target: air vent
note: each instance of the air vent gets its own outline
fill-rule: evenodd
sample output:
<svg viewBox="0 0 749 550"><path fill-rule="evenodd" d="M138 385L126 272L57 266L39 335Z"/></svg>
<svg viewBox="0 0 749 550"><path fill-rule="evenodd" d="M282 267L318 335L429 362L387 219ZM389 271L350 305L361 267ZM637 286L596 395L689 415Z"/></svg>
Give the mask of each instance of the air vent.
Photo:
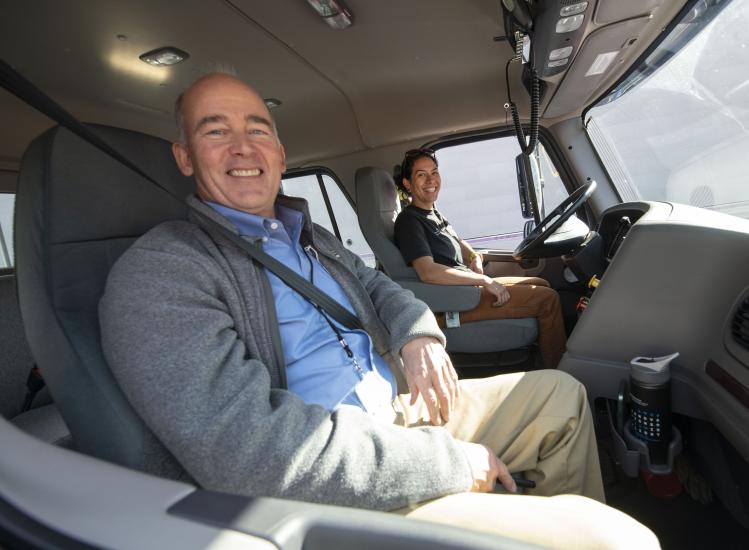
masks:
<svg viewBox="0 0 749 550"><path fill-rule="evenodd" d="M749 349L749 298L745 298L737 309L732 321L731 330L735 341L746 349Z"/></svg>

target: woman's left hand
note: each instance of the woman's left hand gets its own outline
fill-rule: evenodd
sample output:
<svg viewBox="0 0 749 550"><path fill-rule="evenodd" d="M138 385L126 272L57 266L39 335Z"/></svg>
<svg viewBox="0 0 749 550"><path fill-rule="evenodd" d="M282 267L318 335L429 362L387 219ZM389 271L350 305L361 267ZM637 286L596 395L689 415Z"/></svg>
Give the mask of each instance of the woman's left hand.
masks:
<svg viewBox="0 0 749 550"><path fill-rule="evenodd" d="M484 274L483 267L483 259L481 255L477 253L473 258L470 263L470 269L475 272L479 274Z"/></svg>

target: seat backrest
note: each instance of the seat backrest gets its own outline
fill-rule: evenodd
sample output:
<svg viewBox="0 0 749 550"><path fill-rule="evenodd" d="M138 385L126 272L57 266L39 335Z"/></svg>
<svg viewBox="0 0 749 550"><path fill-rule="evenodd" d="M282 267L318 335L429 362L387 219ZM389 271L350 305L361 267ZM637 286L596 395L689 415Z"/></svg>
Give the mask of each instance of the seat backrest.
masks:
<svg viewBox="0 0 749 550"><path fill-rule="evenodd" d="M146 180L65 129L57 127L49 130L32 142L22 159L16 206L15 231L16 268L20 307L27 338L34 357L42 371L57 405L73 436L76 450L124 465L163 476L181 477L182 470L135 413L108 369L101 350L97 308L110 268L122 253L141 235L162 221L186 218L186 206ZM172 157L169 143L164 140L125 130L91 125L93 130L152 177L183 198L194 191L193 180L179 174Z"/></svg>
<svg viewBox="0 0 749 550"><path fill-rule="evenodd" d="M401 209L396 186L389 172L379 167L364 167L357 170L355 174L355 190L359 224L365 238L375 254L385 273L393 279L402 280L419 280L416 272L411 268L407 266L398 247L393 243L394 222Z"/></svg>

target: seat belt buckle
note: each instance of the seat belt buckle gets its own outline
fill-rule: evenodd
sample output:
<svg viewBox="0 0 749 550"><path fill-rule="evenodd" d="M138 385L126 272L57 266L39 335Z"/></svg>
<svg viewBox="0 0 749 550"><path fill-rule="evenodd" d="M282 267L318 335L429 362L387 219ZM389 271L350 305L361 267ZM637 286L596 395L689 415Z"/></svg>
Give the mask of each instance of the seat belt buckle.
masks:
<svg viewBox="0 0 749 550"><path fill-rule="evenodd" d="M26 381L27 392L20 412L25 412L31 409L32 404L35 397L38 393L46 384L44 379L38 366L34 365L30 370L29 374Z"/></svg>
<svg viewBox="0 0 749 550"><path fill-rule="evenodd" d="M40 369L36 365L31 368L26 381L27 390L31 393L36 394L47 384L42 376Z"/></svg>

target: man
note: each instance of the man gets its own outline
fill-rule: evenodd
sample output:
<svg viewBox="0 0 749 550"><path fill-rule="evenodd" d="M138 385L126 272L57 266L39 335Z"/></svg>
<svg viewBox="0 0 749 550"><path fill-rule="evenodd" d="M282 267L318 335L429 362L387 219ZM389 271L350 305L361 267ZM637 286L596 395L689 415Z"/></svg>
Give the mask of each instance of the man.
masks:
<svg viewBox="0 0 749 550"><path fill-rule="evenodd" d="M517 489L509 471L524 472L539 484L535 494L578 493L602 500L603 495L591 420L583 387L564 373L525 373L460 384L444 348L444 338L427 307L376 270L369 269L329 233L311 224L304 200L278 196L286 156L268 111L259 94L232 76L213 74L196 81L177 101L177 116L181 137L172 149L181 172L196 179L198 196L190 201L196 210L244 237L316 284L357 315L366 330L349 332L250 259L242 250L195 215L189 221L164 223L147 233L124 254L112 270L100 308L103 350L115 376L138 413L188 472L202 487L223 491L411 513L425 519L463 523L491 515L479 528L507 533L538 531L529 511L524 522L512 519L504 526L493 517L504 507L516 511L539 500L572 522L576 516L552 499L486 494L494 504L489 513L482 502L454 509L447 519L441 509L455 493L492 491L497 479L509 492ZM626 528L652 544L653 535L634 521L591 500L568 496ZM394 374L400 367L412 394L395 398ZM565 540L556 534L541 540L556 544ZM416 504L431 499L436 511Z"/></svg>

